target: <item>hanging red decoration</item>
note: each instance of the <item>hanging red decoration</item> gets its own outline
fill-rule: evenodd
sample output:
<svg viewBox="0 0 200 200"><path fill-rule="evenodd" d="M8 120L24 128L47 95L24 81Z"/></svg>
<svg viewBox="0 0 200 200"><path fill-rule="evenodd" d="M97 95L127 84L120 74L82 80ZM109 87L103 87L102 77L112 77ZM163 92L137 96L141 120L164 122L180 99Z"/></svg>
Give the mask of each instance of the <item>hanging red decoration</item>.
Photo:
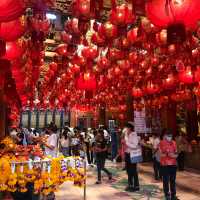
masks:
<svg viewBox="0 0 200 200"><path fill-rule="evenodd" d="M143 92L142 89L135 87L133 87L132 92L132 96L136 98L141 98L143 96Z"/></svg>
<svg viewBox="0 0 200 200"><path fill-rule="evenodd" d="M64 31L62 31L60 35L61 35L61 40L64 42L68 44L71 43L72 39L72 35L69 34Z"/></svg>
<svg viewBox="0 0 200 200"><path fill-rule="evenodd" d="M125 60L121 60L117 62L120 68L121 69L126 71L126 70L130 69L131 65L130 66L130 61L126 59Z"/></svg>
<svg viewBox="0 0 200 200"><path fill-rule="evenodd" d="M73 42L77 40L79 43L80 41L80 37L83 33L83 35L87 33L89 26L90 28L89 22L81 21L81 20L77 18L73 18L68 20L65 22L64 28L66 32L72 34L73 36Z"/></svg>
<svg viewBox="0 0 200 200"><path fill-rule="evenodd" d="M138 28L136 28L138 27L134 28L128 31L127 34L127 38L128 40L132 45L135 41L136 43L136 41L138 34Z"/></svg>
<svg viewBox="0 0 200 200"><path fill-rule="evenodd" d="M174 74L168 74L168 77L167 78L163 80L163 88L166 89L172 89L175 85L176 81L173 75Z"/></svg>
<svg viewBox="0 0 200 200"><path fill-rule="evenodd" d="M40 31L44 33L48 33L49 30L51 25L50 21L48 19L32 18L31 20L31 24L34 30L38 31L38 32Z"/></svg>
<svg viewBox="0 0 200 200"><path fill-rule="evenodd" d="M0 24L0 37L7 41L13 41L17 39L23 35L26 29L26 22L24 17L19 17L21 18L15 19L15 20L3 23Z"/></svg>
<svg viewBox="0 0 200 200"><path fill-rule="evenodd" d="M51 62L49 65L49 69L54 70L52 71L56 72L58 68L58 64L55 62Z"/></svg>
<svg viewBox="0 0 200 200"><path fill-rule="evenodd" d="M105 57L101 57L98 61L97 64L100 68L107 69L110 65L111 64L109 60Z"/></svg>
<svg viewBox="0 0 200 200"><path fill-rule="evenodd" d="M18 41L8 42L6 44L6 53L4 57L6 59L10 60L14 60L22 56L26 48L26 45L24 41L22 40L16 40Z"/></svg>
<svg viewBox="0 0 200 200"><path fill-rule="evenodd" d="M90 10L90 0L74 0L72 6L73 11L73 15L74 15L79 18L85 19L89 19L91 15Z"/></svg>
<svg viewBox="0 0 200 200"><path fill-rule="evenodd" d="M200 7L199 0L151 0L153 1L148 1L146 4L146 10L147 16L154 25L161 27L166 27L173 24L183 24L187 27L196 27L197 23L197 22L200 18L200 11L199 13Z"/></svg>
<svg viewBox="0 0 200 200"><path fill-rule="evenodd" d="M118 7L112 9L110 16L110 21L114 24L120 26L126 26L126 25L134 23L135 17L132 11L133 8L130 8L127 4L123 4L119 6L116 6Z"/></svg>
<svg viewBox="0 0 200 200"><path fill-rule="evenodd" d="M159 86L158 85L151 82L148 82L146 89L146 93L149 95L151 95L155 94L159 92Z"/></svg>
<svg viewBox="0 0 200 200"><path fill-rule="evenodd" d="M120 107L119 108L120 112L125 112L127 109L127 105L123 104L118 106Z"/></svg>
<svg viewBox="0 0 200 200"><path fill-rule="evenodd" d="M24 13L25 8L24 1L22 0L1 0L0 3L0 22L6 22L14 20L19 17Z"/></svg>
<svg viewBox="0 0 200 200"><path fill-rule="evenodd" d="M73 73L79 73L80 71L80 66L76 64L75 64L71 66L71 69Z"/></svg>
<svg viewBox="0 0 200 200"><path fill-rule="evenodd" d="M67 44L61 44L57 46L55 50L59 55L64 56L68 55L68 48L67 50L68 46Z"/></svg>
<svg viewBox="0 0 200 200"><path fill-rule="evenodd" d="M125 118L125 115L122 113L119 114L119 119L122 120L126 119Z"/></svg>
<svg viewBox="0 0 200 200"><path fill-rule="evenodd" d="M135 63L136 62L138 57L137 52L133 51L134 52L130 52L128 57L130 62L133 63Z"/></svg>
<svg viewBox="0 0 200 200"><path fill-rule="evenodd" d="M125 56L125 55L124 51L118 50L120 49L112 48L108 50L108 59L115 60L119 60L124 58Z"/></svg>
<svg viewBox="0 0 200 200"><path fill-rule="evenodd" d="M192 84L194 81L194 75L191 69L191 66L187 66L185 70L179 72L179 80L183 83L188 84Z"/></svg>
<svg viewBox="0 0 200 200"><path fill-rule="evenodd" d="M197 66L197 68L194 75L195 77L195 82L200 82L200 66Z"/></svg>
<svg viewBox="0 0 200 200"><path fill-rule="evenodd" d="M104 46L105 44L105 39L101 37L100 37L98 33L94 33L91 38L92 43L96 44L98 46Z"/></svg>
<svg viewBox="0 0 200 200"><path fill-rule="evenodd" d="M102 25L102 24L98 26L98 33L101 37L105 38L110 39L116 38L118 34L118 30L116 25L113 24L109 21L106 22L106 23Z"/></svg>
<svg viewBox="0 0 200 200"><path fill-rule="evenodd" d="M87 59L91 59L91 60L97 57L98 56L98 52L97 48L93 47L91 47L87 46L89 47L84 47L82 51L82 56L86 58Z"/></svg>
<svg viewBox="0 0 200 200"><path fill-rule="evenodd" d="M77 86L77 89L89 91L93 91L96 90L97 84L96 79L94 75L88 72L89 73L85 73L83 74L78 78L76 86Z"/></svg>

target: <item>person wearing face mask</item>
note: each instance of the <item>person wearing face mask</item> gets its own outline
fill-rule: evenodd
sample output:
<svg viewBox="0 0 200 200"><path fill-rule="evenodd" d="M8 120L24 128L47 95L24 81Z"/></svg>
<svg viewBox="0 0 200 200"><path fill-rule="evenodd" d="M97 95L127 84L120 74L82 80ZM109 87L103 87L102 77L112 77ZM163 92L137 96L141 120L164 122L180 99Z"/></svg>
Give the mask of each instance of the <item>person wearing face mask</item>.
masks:
<svg viewBox="0 0 200 200"><path fill-rule="evenodd" d="M128 185L125 190L129 192L133 192L138 191L140 190L139 185L139 181L137 169L137 162L133 162L132 159L134 156L138 156L138 153L136 152L140 152L141 155L142 153L142 152L140 144L140 139L137 134L134 130L134 125L132 122L128 122L126 126L125 133L125 159L126 169L128 177Z"/></svg>
<svg viewBox="0 0 200 200"><path fill-rule="evenodd" d="M161 141L159 146L160 156L160 163L162 168L163 186L164 193L165 197L166 200L178 200L176 196L176 180L177 164L176 160L178 155L177 152L176 142L173 139L173 135L171 131L166 131L164 134L162 141Z"/></svg>

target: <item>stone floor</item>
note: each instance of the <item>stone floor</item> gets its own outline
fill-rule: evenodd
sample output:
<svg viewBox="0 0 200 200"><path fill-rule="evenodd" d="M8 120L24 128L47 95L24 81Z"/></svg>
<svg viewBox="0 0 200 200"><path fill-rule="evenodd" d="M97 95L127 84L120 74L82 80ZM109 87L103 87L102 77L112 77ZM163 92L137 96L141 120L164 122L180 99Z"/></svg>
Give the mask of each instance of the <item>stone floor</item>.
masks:
<svg viewBox="0 0 200 200"><path fill-rule="evenodd" d="M114 180L111 182L108 181L106 175L103 179L103 184L99 185L94 185L96 176L94 168L88 168L87 177L87 200L147 200L163 200L162 187L162 183L153 181L152 174L151 168L149 164L144 164L140 165L139 169L140 173L139 173L141 188L140 192L134 193L128 193L123 191L127 183L126 176L125 172L121 170L119 166L108 162L107 166L112 172L114 175ZM178 174L177 183L181 182L182 186L178 183L177 191L180 200L200 200L200 193L196 188L200 189L199 187L200 181L200 175L190 172L183 172ZM56 194L56 200L82 200L84 196L83 188L78 188L73 186L72 183L66 183L61 186L60 190ZM183 186L186 185L186 190ZM195 189L194 191L191 189Z"/></svg>

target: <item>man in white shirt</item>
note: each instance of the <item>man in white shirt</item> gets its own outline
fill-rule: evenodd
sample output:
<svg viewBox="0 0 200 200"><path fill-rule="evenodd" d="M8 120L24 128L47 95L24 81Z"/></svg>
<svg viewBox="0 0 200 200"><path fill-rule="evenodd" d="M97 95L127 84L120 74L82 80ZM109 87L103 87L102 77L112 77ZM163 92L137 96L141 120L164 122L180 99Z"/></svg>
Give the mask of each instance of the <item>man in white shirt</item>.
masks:
<svg viewBox="0 0 200 200"><path fill-rule="evenodd" d="M137 169L137 163L132 163L131 160L131 155L132 157L134 153L135 154L139 152L141 155L141 151L140 140L136 132L134 132L134 126L130 121L128 124L127 122L125 133L125 156L126 168L128 176L128 187L124 190L131 192L139 191L139 181Z"/></svg>
<svg viewBox="0 0 200 200"><path fill-rule="evenodd" d="M54 129L53 128L49 128L48 131L49 134L45 143L44 142L45 148L45 155L47 156L56 157L57 155L57 147L58 139L57 134L56 134Z"/></svg>

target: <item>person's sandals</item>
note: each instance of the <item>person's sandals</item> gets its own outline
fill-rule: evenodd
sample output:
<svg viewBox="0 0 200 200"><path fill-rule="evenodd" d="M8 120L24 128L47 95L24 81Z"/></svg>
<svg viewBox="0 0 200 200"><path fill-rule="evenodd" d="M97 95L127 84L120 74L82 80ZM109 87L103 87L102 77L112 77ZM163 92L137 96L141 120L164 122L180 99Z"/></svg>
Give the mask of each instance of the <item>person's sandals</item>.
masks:
<svg viewBox="0 0 200 200"><path fill-rule="evenodd" d="M96 184L101 184L103 182L99 181L96 181L95 185Z"/></svg>

